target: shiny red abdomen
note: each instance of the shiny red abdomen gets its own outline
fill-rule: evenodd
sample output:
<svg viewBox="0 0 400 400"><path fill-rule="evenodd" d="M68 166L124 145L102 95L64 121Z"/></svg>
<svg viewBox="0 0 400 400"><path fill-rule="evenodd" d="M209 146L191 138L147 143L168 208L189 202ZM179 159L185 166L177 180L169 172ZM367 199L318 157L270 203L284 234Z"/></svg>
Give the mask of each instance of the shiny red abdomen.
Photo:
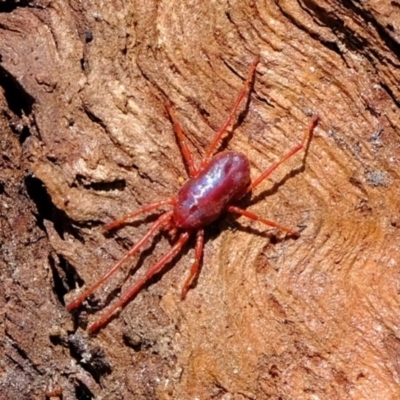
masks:
<svg viewBox="0 0 400 400"><path fill-rule="evenodd" d="M216 155L197 177L189 179L183 186L178 193L176 205L174 207L173 217L176 227L186 230L191 230L205 226L216 220L230 203L244 195L247 188L250 183L250 169L248 160L243 154L236 152L230 152L226 151Z"/></svg>

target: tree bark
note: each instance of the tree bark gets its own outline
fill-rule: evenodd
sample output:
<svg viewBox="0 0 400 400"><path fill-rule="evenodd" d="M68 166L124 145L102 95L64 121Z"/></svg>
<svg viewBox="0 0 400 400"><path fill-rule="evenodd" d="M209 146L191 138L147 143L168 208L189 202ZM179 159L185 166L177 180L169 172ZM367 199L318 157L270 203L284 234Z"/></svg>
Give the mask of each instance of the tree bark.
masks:
<svg viewBox="0 0 400 400"><path fill-rule="evenodd" d="M1 275L0 398L135 399L395 399L400 398L399 199L400 17L399 2L303 0L204 2L160 1L90 2L37 0L8 2L0 6L1 157L0 162L0 261ZM103 274L143 236L155 218L145 217L105 235L101 226L151 202L175 196L187 174L164 104L171 102L197 161L230 111L253 60L261 57L247 104L242 107L236 124L221 147L247 154L254 178L300 141L313 113L321 117L308 149L287 162L241 205L264 217L303 231L297 240L250 220L225 216L207 229L202 271L184 302L179 297L194 256L194 241L115 318L96 335L88 335L86 328L108 307L172 246L174 238L164 233L157 236L140 257L134 258L78 312L68 313L64 306Z"/></svg>

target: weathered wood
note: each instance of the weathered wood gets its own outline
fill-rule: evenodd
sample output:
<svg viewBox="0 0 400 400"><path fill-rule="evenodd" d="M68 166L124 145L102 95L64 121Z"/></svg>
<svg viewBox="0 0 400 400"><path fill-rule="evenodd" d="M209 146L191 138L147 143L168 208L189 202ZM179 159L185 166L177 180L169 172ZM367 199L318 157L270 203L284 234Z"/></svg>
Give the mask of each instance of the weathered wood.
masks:
<svg viewBox="0 0 400 400"><path fill-rule="evenodd" d="M1 267L0 398L42 398L61 387L65 399L101 398L170 399L259 399L270 398L371 399L397 399L400 395L399 207L400 12L397 2L363 1L262 1L201 2L163 1L90 3L70 1L58 2L36 1L29 7L9 5L0 15L1 93L0 223ZM304 229L296 241L244 219L224 220L207 230L203 267L196 286L182 303L179 296L194 254L191 245L159 280L147 288L97 336L87 336L84 320L93 321L99 314L74 316L65 311L64 302L77 296L73 286L91 283L147 231L151 218L125 227L109 237L103 234L102 225L143 205L174 194L187 176L164 104L171 100L196 158L200 156L229 111L250 64L259 53L260 61L251 98L230 139L224 145L249 155L254 177L301 138L313 112L322 118L304 160L300 155L279 170L246 204L252 211L285 225ZM168 238L161 237L139 260L135 259L95 297L107 305L136 279L134 274L125 279L128 269L140 274L171 247Z"/></svg>

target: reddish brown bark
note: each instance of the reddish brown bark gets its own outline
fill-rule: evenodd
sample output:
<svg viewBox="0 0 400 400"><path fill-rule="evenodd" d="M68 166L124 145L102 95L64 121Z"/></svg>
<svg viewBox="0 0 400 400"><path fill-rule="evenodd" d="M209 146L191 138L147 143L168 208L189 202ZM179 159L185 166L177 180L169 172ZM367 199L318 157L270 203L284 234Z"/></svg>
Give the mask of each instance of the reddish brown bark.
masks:
<svg viewBox="0 0 400 400"><path fill-rule="evenodd" d="M10 2L0 7L1 100L0 217L1 241L0 398L56 398L62 389L64 399L116 398L157 399L259 399L270 398L371 399L396 399L400 397L399 202L400 4L394 1L267 1L195 2L165 1L88 3L71 1ZM97 336L88 336L84 327L102 313L70 315L63 306L77 295L76 287L90 284L147 231L151 218L129 225L112 235L103 235L102 225L145 204L173 195L187 176L165 107L166 100L172 102L197 160L230 110L251 62L259 53L260 61L249 103L226 147L248 154L254 177L301 139L312 112L322 117L304 161L300 155L280 169L247 203L249 210L288 226L304 228L296 241L243 218L223 220L207 229L203 268L196 286L182 303L179 296L194 254L191 246ZM161 237L95 296L105 306L172 246L168 237ZM124 280L129 268L137 273Z"/></svg>

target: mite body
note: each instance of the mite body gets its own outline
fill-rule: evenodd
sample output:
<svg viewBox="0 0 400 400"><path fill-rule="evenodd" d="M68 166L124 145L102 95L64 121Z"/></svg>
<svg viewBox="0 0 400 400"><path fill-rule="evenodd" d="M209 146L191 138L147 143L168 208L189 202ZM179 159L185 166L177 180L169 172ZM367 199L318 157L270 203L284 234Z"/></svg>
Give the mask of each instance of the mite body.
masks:
<svg viewBox="0 0 400 400"><path fill-rule="evenodd" d="M188 230L204 227L218 219L225 210L227 205L243 196L250 183L250 169L249 162L245 155L237 152L226 151L220 153L213 157L209 164L196 177L189 179L179 191L177 197L177 202L174 207L173 219L177 228Z"/></svg>
<svg viewBox="0 0 400 400"><path fill-rule="evenodd" d="M166 106L175 131L183 158L188 172L189 178L183 186L174 197L148 205L105 226L107 230L115 229L123 225L126 221L144 213L166 206L172 208L157 219L138 243L97 281L73 301L67 305L67 310L71 311L79 306L100 286L119 270L120 266L128 259L141 252L143 248L156 233L162 230L169 230L176 231L179 235L177 241L167 253L153 265L149 269L127 292L122 294L119 300L98 320L88 328L90 332L96 331L102 327L140 291L153 276L162 270L164 266L178 254L191 236L196 236L195 255L195 260L183 287L181 297L184 298L198 273L203 252L204 242L204 228L219 218L224 211L241 215L269 226L283 231L293 236L299 236L298 232L275 222L261 217L237 206L236 202L253 190L284 162L307 146L318 121L318 116L313 117L302 139L301 143L295 146L266 170L255 180L251 183L249 162L246 156L238 152L226 151L213 155L223 136L231 125L237 111L246 94L250 90L258 61L258 59L253 62L242 89L237 97L231 112L207 149L198 168L194 163L192 154L186 142L185 136L171 105Z"/></svg>

